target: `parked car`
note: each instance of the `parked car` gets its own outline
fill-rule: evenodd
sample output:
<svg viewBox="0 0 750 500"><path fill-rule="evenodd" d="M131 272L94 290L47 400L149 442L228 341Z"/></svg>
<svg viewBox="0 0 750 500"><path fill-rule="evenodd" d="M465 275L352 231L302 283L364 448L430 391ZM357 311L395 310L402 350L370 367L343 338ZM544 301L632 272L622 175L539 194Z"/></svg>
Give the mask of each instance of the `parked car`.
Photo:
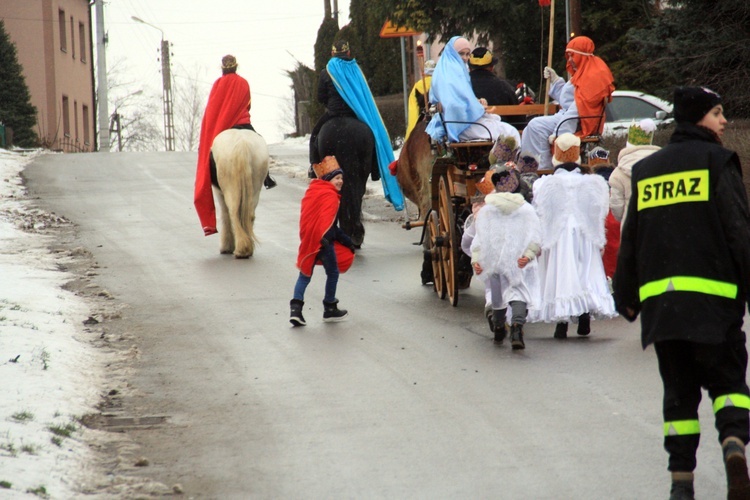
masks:
<svg viewBox="0 0 750 500"><path fill-rule="evenodd" d="M615 90L611 101L606 108L606 120L604 130L604 135L625 133L632 122L647 118L653 119L658 126L668 125L673 122L672 104L655 96L636 91Z"/></svg>

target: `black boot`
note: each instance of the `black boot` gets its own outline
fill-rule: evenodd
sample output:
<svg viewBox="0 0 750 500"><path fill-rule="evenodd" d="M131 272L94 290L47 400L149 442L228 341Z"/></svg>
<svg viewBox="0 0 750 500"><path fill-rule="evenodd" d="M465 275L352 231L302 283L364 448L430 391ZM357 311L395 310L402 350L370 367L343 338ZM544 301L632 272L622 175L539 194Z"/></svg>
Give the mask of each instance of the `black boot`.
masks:
<svg viewBox="0 0 750 500"><path fill-rule="evenodd" d="M303 301L296 299L292 299L290 302L290 323L294 326L305 326L306 324L305 320L303 316L302 311L304 305Z"/></svg>
<svg viewBox="0 0 750 500"><path fill-rule="evenodd" d="M348 313L346 310L341 309L341 310L337 308L338 300L333 301L335 302L323 302L324 307L324 311L323 322L336 322L344 320L347 317Z"/></svg>
<svg viewBox="0 0 750 500"><path fill-rule="evenodd" d="M578 322L577 333L578 335L585 336L589 334L591 330L590 327L590 313L585 313L578 317Z"/></svg>
<svg viewBox="0 0 750 500"><path fill-rule="evenodd" d="M513 350L518 350L525 349L525 344L523 338L523 325L518 324L514 323L511 327L511 332L510 330L511 338L511 345Z"/></svg>
<svg viewBox="0 0 750 500"><path fill-rule="evenodd" d="M693 473L691 472L672 472L672 484L670 492L670 500L694 500Z"/></svg>
<svg viewBox="0 0 750 500"><path fill-rule="evenodd" d="M554 338L559 339L566 339L567 337L568 323L566 322L559 322L556 326L554 334Z"/></svg>
<svg viewBox="0 0 750 500"><path fill-rule="evenodd" d="M744 443L739 438L733 437L727 437L722 444L722 447L727 478L728 486L728 500L750 499L750 481L748 474Z"/></svg>
<svg viewBox="0 0 750 500"><path fill-rule="evenodd" d="M494 326L492 310L491 306L489 304L485 306L485 311L484 309L485 316L488 321L490 331L494 333Z"/></svg>
<svg viewBox="0 0 750 500"><path fill-rule="evenodd" d="M266 189L270 189L274 187L276 187L277 184L275 180L271 177L269 172L265 178L264 181L264 185Z"/></svg>
<svg viewBox="0 0 750 500"><path fill-rule="evenodd" d="M499 310L491 310L491 320L492 330L494 333L494 342L497 344L502 344L507 335L507 331L505 323L506 315L506 309L501 309Z"/></svg>

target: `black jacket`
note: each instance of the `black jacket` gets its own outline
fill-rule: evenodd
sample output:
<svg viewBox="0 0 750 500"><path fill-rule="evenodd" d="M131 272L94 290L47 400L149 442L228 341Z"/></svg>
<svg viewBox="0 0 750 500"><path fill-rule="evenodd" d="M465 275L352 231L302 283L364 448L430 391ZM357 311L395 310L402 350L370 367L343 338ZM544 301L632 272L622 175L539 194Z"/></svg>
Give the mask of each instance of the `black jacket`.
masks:
<svg viewBox="0 0 750 500"><path fill-rule="evenodd" d="M680 123L667 146L638 162L632 169L632 197L622 235L613 287L618 311L632 322L641 313L642 347L658 341L677 340L714 344L742 335L741 328L750 277L750 214L738 156L718 143L711 132L695 125ZM626 308L636 313L629 315Z"/></svg>
<svg viewBox="0 0 750 500"><path fill-rule="evenodd" d="M509 82L500 78L489 70L483 69L475 69L470 72L471 84L476 97L486 99L488 105L514 105L518 104L518 99L513 88Z"/></svg>
<svg viewBox="0 0 750 500"><path fill-rule="evenodd" d="M327 70L324 68L319 77L317 100L325 106L330 116L356 116L354 112L344 100L338 92ZM351 58L343 58L347 60L351 60Z"/></svg>

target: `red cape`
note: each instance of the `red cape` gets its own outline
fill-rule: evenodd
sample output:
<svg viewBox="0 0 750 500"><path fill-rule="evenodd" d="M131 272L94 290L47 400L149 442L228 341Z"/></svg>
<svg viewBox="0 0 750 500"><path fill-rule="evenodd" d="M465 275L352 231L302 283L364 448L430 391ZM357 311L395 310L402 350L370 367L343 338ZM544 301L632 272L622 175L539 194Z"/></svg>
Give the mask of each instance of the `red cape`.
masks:
<svg viewBox="0 0 750 500"><path fill-rule="evenodd" d="M586 56L578 53L571 52L576 69L573 73L571 64L566 65L568 72L572 73L571 82L575 87L575 100L579 116L585 116L600 115L603 111L602 106L605 99L609 102L614 88L614 78L606 63L600 58L593 55L594 44L589 37L581 36L571 39L566 48L590 54ZM581 130L577 135L584 137L601 133L604 125L604 119L600 124L597 118L582 119L580 124Z"/></svg>
<svg viewBox="0 0 750 500"><path fill-rule="evenodd" d="M331 228L335 221L339 207L341 195L330 182L319 179L313 179L310 184L301 202L300 223L300 243L297 261L297 266L301 272L307 276L311 276L314 264L321 264L320 260L315 259L321 247L321 240L326 232ZM354 252L336 241L335 247L340 274L346 272L353 262Z"/></svg>
<svg viewBox="0 0 750 500"><path fill-rule="evenodd" d="M620 222L617 221L610 210L605 220L606 243L604 248L603 261L606 277L610 277L614 276L620 244Z"/></svg>
<svg viewBox="0 0 750 500"><path fill-rule="evenodd" d="M216 224L216 214L210 175L209 155L214 138L223 131L237 125L250 123L249 107L250 103L250 89L247 80L234 73L229 73L216 80L210 92L201 127L194 195L194 204L206 236L217 233Z"/></svg>

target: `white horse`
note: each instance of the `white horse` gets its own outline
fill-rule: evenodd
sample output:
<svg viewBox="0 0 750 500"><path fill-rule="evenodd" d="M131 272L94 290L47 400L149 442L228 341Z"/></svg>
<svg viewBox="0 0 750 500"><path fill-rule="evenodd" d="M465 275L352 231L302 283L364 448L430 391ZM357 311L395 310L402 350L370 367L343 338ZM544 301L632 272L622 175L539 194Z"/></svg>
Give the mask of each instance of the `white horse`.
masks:
<svg viewBox="0 0 750 500"><path fill-rule="evenodd" d="M211 151L216 167L216 178L218 185L214 184L213 189L221 209L222 230L220 236L220 253L225 254L233 253L236 259L244 259L252 256L257 239L253 231L256 210L261 189L269 168L269 155L267 145L264 139L254 131L246 129L229 129L217 135L212 144Z"/></svg>

